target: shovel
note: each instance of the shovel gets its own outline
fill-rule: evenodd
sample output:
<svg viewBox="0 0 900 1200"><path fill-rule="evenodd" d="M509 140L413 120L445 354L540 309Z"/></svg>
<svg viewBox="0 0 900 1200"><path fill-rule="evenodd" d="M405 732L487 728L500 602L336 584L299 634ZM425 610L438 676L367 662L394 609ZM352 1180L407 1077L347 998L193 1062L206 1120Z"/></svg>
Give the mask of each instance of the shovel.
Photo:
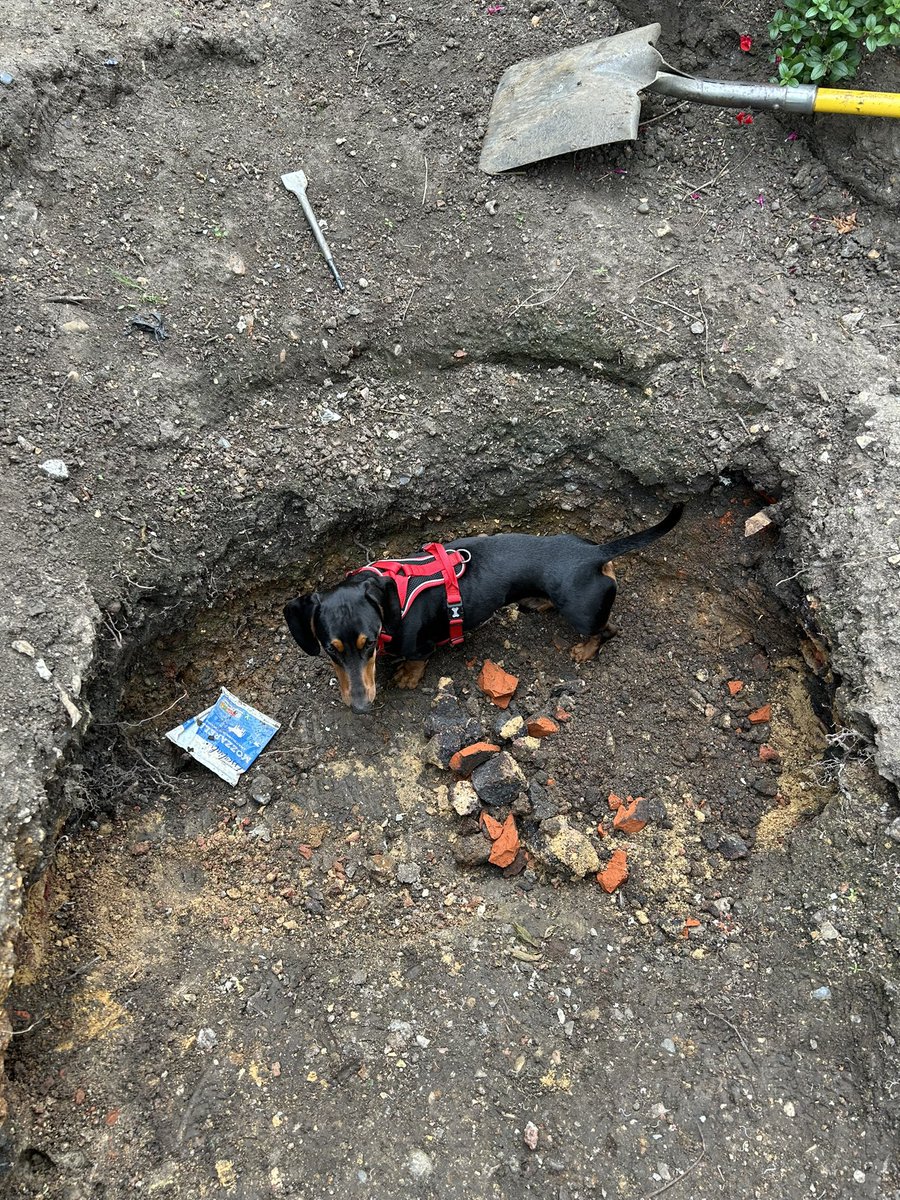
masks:
<svg viewBox="0 0 900 1200"><path fill-rule="evenodd" d="M655 45L662 30L659 22L547 56L529 59L512 66L502 76L492 106L479 167L488 174L495 174L550 157L638 137L641 89L674 98L725 107L772 109L801 114L824 112L869 116L900 117L900 94L819 88L813 85L784 86L699 79L660 68L666 65Z"/></svg>

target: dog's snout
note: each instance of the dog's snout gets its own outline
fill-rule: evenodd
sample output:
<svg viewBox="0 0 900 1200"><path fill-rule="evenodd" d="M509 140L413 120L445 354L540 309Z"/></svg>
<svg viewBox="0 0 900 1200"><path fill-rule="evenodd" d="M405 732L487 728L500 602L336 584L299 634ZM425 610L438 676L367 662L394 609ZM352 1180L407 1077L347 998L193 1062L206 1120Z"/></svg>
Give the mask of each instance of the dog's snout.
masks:
<svg viewBox="0 0 900 1200"><path fill-rule="evenodd" d="M356 714L367 714L372 711L373 705L371 701L367 699L353 699L350 705L352 711Z"/></svg>

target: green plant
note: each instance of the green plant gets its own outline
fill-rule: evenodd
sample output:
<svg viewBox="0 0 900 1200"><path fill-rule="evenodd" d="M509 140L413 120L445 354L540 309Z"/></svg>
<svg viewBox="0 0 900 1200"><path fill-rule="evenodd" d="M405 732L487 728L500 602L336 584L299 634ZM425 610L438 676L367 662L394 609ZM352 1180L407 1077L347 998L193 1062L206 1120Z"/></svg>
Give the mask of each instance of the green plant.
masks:
<svg viewBox="0 0 900 1200"><path fill-rule="evenodd" d="M777 82L784 84L840 82L853 78L859 66L863 49L872 52L885 47L900 46L900 0L784 0L784 6L775 13L769 27L769 34L775 47L772 59L777 65Z"/></svg>

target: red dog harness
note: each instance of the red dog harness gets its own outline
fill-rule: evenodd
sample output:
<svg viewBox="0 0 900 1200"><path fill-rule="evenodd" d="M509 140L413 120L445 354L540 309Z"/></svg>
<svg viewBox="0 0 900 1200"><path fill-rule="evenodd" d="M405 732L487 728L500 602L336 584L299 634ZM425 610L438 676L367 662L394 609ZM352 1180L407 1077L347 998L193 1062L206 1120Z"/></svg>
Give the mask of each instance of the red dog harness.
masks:
<svg viewBox="0 0 900 1200"><path fill-rule="evenodd" d="M450 637L440 644L460 645L463 641L463 606L457 579L464 574L470 556L468 550L448 550L438 542L424 545L421 554L400 560L378 560L350 573L372 572L393 580L397 588L402 620L406 616L415 600L426 590L440 585L445 588ZM378 639L379 653L389 652L390 635L382 631Z"/></svg>

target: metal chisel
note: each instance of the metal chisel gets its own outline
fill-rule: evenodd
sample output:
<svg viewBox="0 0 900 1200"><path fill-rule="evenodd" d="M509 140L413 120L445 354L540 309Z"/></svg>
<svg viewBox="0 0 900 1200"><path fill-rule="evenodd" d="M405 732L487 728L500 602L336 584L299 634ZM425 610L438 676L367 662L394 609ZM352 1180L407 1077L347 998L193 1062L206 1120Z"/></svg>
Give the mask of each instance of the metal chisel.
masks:
<svg viewBox="0 0 900 1200"><path fill-rule="evenodd" d="M307 197L307 190L308 182L307 177L302 169L281 175L282 184L298 198L309 225L317 243L340 291L344 291L345 287L334 261L330 250Z"/></svg>

